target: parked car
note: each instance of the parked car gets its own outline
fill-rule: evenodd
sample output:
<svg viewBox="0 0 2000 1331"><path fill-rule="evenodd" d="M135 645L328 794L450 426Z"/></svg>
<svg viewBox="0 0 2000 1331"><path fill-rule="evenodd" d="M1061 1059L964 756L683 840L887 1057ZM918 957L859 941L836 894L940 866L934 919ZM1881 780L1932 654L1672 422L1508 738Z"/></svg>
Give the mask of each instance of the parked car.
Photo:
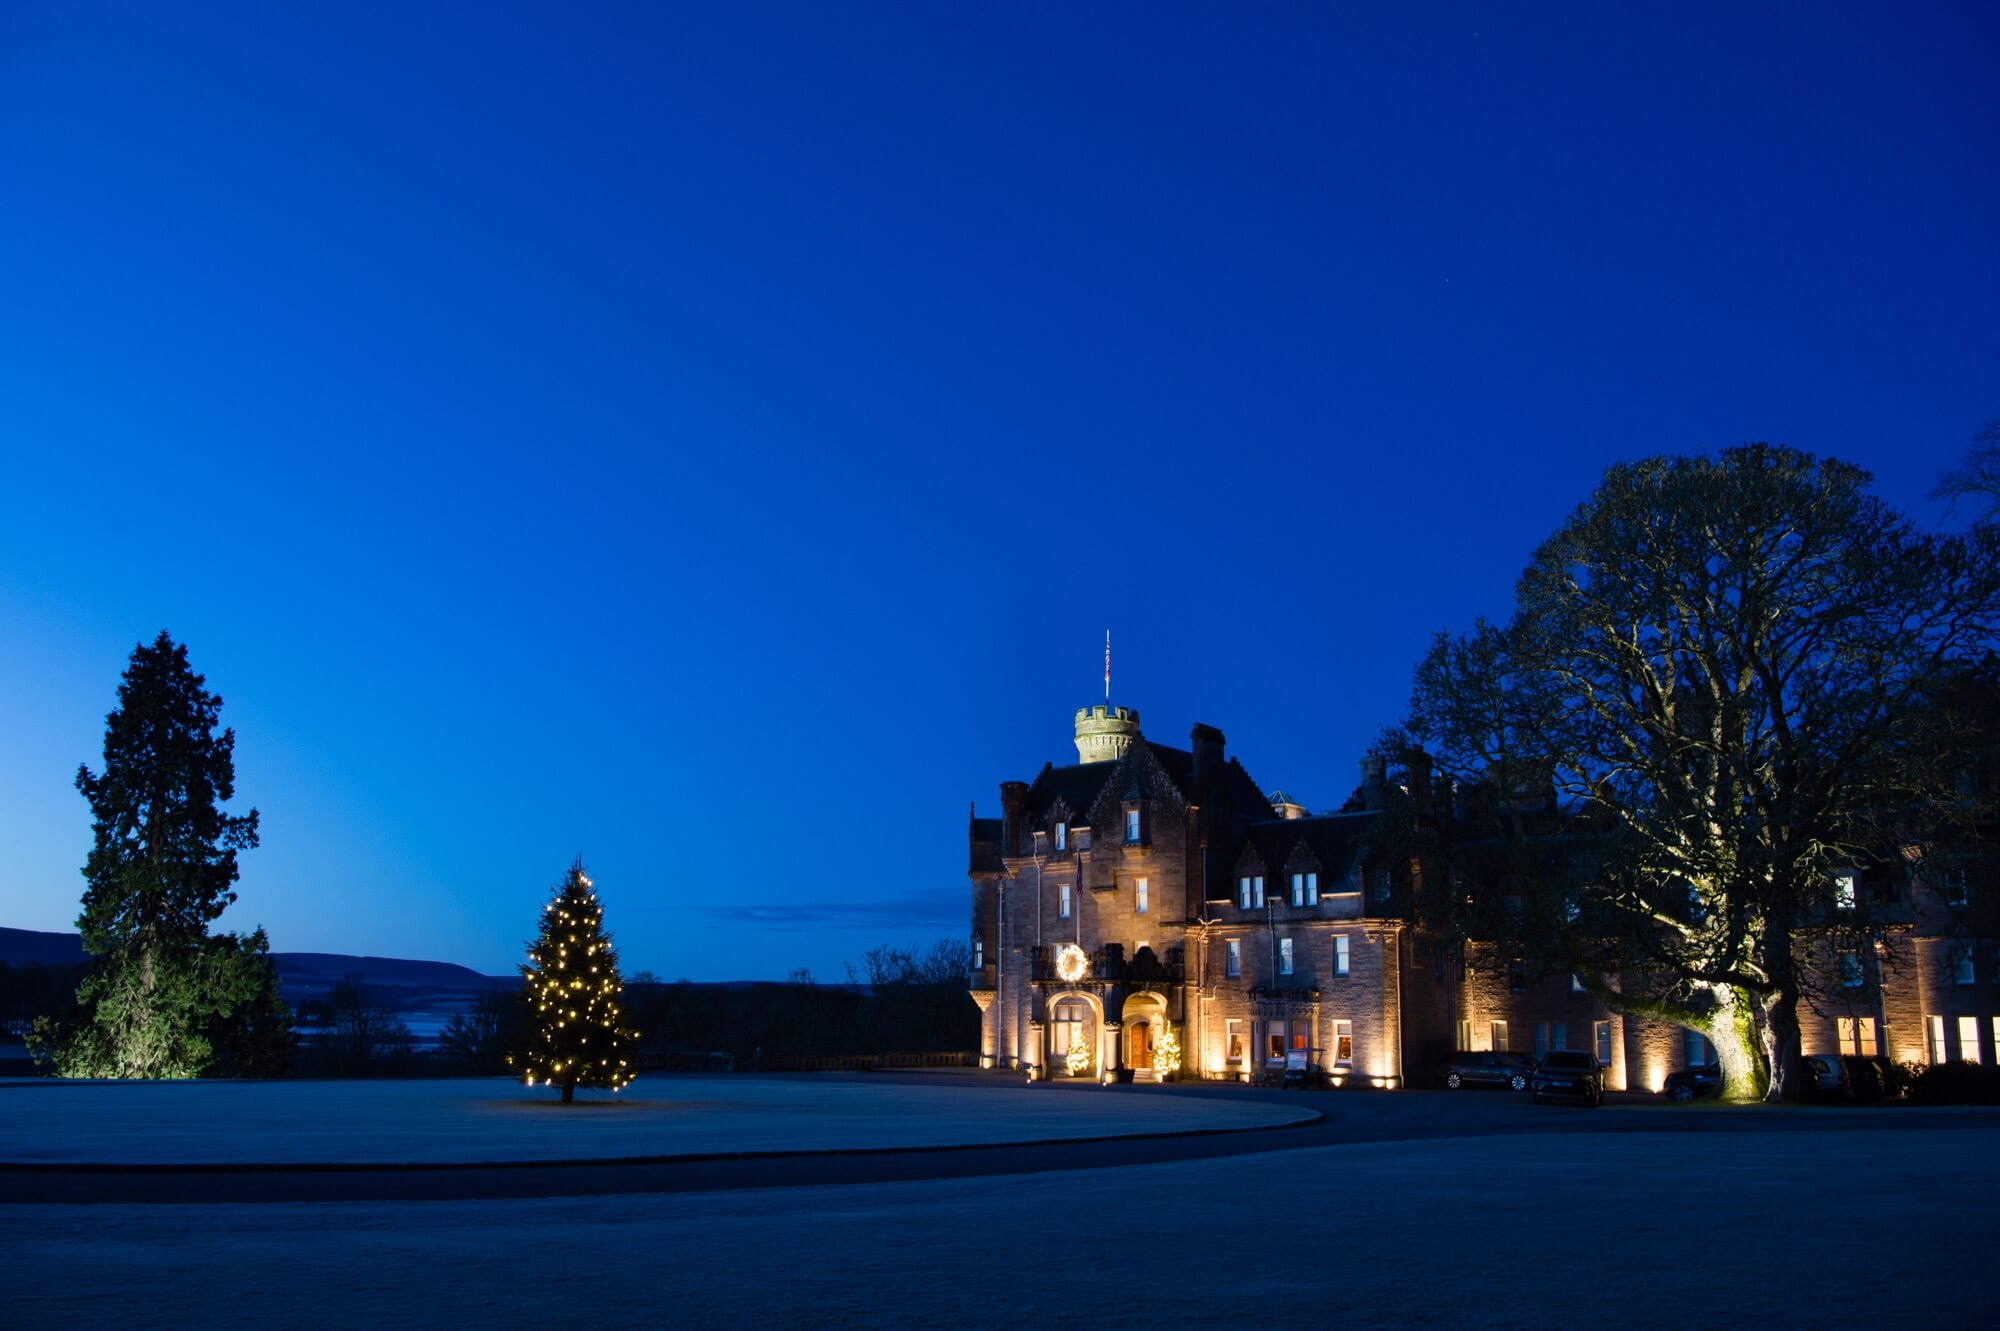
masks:
<svg viewBox="0 0 2000 1331"><path fill-rule="evenodd" d="M1601 1105L1603 1097L1603 1070L1593 1053L1574 1050L1556 1050L1548 1053L1537 1065L1532 1079L1533 1097L1536 1104L1552 1100L1566 1100L1581 1103L1594 1108Z"/></svg>
<svg viewBox="0 0 2000 1331"><path fill-rule="evenodd" d="M1663 1084L1661 1093L1669 1099L1682 1102L1718 1094L1723 1082L1719 1063L1685 1068L1669 1073Z"/></svg>
<svg viewBox="0 0 2000 1331"><path fill-rule="evenodd" d="M1536 1063L1529 1055L1507 1051L1460 1051L1442 1073L1445 1087L1453 1089L1478 1086L1506 1087L1515 1090L1524 1090L1529 1087Z"/></svg>
<svg viewBox="0 0 2000 1331"><path fill-rule="evenodd" d="M1803 1058L1805 1071L1814 1079L1813 1088L1821 1097L1838 1096L1845 1081L1842 1058L1838 1055L1810 1055Z"/></svg>

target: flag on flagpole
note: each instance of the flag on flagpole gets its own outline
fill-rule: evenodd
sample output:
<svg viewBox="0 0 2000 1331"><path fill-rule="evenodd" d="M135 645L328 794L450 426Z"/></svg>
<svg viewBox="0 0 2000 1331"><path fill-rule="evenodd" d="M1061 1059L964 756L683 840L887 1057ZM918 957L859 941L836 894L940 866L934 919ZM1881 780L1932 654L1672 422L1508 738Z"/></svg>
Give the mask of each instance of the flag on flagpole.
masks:
<svg viewBox="0 0 2000 1331"><path fill-rule="evenodd" d="M1107 628L1105 647L1104 672L1105 696L1108 705L1110 699L1111 665L1111 634Z"/></svg>

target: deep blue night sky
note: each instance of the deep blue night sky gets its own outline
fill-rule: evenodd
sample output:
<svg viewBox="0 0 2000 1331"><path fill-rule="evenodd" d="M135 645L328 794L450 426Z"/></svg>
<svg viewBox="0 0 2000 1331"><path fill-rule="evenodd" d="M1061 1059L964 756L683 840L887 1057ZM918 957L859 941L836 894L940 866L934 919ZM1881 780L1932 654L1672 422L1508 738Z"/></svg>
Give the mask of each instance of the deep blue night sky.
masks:
<svg viewBox="0 0 2000 1331"><path fill-rule="evenodd" d="M838 973L867 946L963 932L966 802L997 813L997 782L1071 759L1070 714L1099 697L1103 631L1116 635L1116 691L1169 744L1212 722L1260 782L1323 808L1347 796L1362 747L1405 703L1410 667L1434 630L1505 612L1521 564L1614 459L1770 438L1861 462L1921 522L1944 520L1924 493L2000 405L2000 13L1991 6L1509 7L1378 17L1341 7L1001 6L705 6L662 16L495 5L413 18L402 6L28 6L0 17L0 925L71 928L90 832L73 770L91 761L129 649L164 626L188 643L238 732L239 792L266 820L225 927L269 926L275 946L514 965L550 884L583 851L631 967L700 979Z"/></svg>

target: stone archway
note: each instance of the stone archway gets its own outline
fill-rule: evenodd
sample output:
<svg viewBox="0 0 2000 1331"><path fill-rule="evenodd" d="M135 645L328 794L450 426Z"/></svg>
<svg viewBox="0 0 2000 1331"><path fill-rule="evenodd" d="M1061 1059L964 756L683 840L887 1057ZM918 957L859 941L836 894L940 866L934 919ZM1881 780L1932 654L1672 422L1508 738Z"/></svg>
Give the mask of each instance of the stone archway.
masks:
<svg viewBox="0 0 2000 1331"><path fill-rule="evenodd" d="M1151 1078L1154 1053L1168 1024L1166 1003L1161 995L1149 991L1131 994L1120 1008L1123 1031L1123 1064L1140 1077Z"/></svg>
<svg viewBox="0 0 2000 1331"><path fill-rule="evenodd" d="M1090 1054L1088 1075L1097 1075L1102 1069L1101 1033L1104 1026L1102 1005L1095 995L1079 991L1061 991L1050 996L1047 1043L1049 1074L1055 1076L1069 1076L1068 1051L1072 1044L1081 1044Z"/></svg>

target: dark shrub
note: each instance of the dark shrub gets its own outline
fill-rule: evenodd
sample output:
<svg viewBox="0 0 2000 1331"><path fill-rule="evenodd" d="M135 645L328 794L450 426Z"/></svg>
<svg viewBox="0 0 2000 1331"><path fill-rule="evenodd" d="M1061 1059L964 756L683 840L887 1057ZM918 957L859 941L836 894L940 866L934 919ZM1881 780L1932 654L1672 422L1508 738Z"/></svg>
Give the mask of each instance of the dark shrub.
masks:
<svg viewBox="0 0 2000 1331"><path fill-rule="evenodd" d="M1938 1105L1955 1104L2000 1105L2000 1067L1960 1062L1948 1062L1922 1067L1914 1076L1908 1094L1911 1103Z"/></svg>

